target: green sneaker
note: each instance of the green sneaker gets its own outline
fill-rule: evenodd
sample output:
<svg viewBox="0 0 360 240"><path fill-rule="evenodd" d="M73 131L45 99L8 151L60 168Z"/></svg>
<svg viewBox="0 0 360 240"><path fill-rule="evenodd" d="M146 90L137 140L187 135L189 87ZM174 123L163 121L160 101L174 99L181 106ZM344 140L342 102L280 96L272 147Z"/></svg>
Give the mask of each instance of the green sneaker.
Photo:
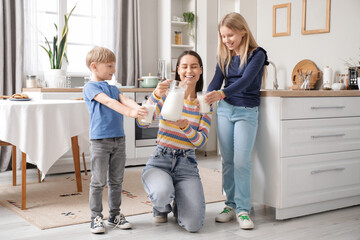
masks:
<svg viewBox="0 0 360 240"><path fill-rule="evenodd" d="M221 213L216 216L215 219L216 222L221 222L223 223L228 222L234 219L236 215L235 210L232 208L228 206L226 206Z"/></svg>
<svg viewBox="0 0 360 240"><path fill-rule="evenodd" d="M240 212L238 215L237 214L239 224L241 229L252 229L254 228L254 224L252 220L250 218L247 212L245 211Z"/></svg>

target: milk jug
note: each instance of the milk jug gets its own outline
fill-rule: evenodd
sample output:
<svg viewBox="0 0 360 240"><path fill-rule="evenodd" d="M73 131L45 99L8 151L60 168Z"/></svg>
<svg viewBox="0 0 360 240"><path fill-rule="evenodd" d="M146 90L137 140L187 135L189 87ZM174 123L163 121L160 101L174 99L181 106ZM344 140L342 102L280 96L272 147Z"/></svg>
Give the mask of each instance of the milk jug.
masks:
<svg viewBox="0 0 360 240"><path fill-rule="evenodd" d="M180 86L181 81L179 81L173 80L170 85L170 88L168 94L161 111L161 115L162 115L164 119L174 121L180 120L182 113L184 101L185 87L186 84L182 84L185 86Z"/></svg>

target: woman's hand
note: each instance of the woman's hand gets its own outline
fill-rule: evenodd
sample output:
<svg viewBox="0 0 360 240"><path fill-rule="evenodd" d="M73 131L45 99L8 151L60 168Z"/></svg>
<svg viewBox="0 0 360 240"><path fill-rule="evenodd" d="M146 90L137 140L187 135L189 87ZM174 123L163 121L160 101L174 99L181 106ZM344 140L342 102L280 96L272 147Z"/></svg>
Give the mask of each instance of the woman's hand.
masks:
<svg viewBox="0 0 360 240"><path fill-rule="evenodd" d="M158 83L158 84L155 90L154 91L155 96L158 98L160 98L165 94L169 87L171 81L172 81L174 80L168 79L166 80Z"/></svg>
<svg viewBox="0 0 360 240"><path fill-rule="evenodd" d="M210 105L211 104L212 104L217 101L221 100L222 98L221 92L214 90L213 91L206 94L205 97L205 102Z"/></svg>
<svg viewBox="0 0 360 240"><path fill-rule="evenodd" d="M186 119L180 119L176 121L176 122L168 120L167 121L177 126L181 129L184 129L189 123L190 122Z"/></svg>

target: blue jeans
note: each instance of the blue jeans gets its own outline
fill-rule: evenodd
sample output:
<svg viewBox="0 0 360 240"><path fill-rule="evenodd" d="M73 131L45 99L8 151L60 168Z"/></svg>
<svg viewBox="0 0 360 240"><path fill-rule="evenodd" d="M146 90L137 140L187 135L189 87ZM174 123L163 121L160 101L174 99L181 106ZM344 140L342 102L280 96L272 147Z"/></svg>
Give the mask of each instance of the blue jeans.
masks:
<svg viewBox="0 0 360 240"><path fill-rule="evenodd" d="M251 108L234 106L224 101L220 101L217 110L217 132L220 145L220 149L223 162L222 164L223 174L223 188L226 194L227 199L225 204L235 209L237 213L244 211L250 212L251 206L251 170L252 166L251 159L251 154L254 144L258 127L258 107Z"/></svg>
<svg viewBox="0 0 360 240"><path fill-rule="evenodd" d="M102 193L106 184L108 184L108 195L109 217L113 217L120 214L121 197L122 187L126 157L125 148L125 137L117 137L119 138L114 138L91 140L90 150L92 167L91 172L92 173L90 185L89 199L91 214L91 219L93 219L97 216L103 217L102 212L103 208L102 203Z"/></svg>
<svg viewBox="0 0 360 240"><path fill-rule="evenodd" d="M145 168L142 175L143 184L149 198L153 204L153 211L154 215L166 215L172 211L177 219L179 225L190 232L197 232L203 225L205 214L205 201L202 184L200 178L194 150L174 149L158 145L154 151ZM174 201L173 207L169 204Z"/></svg>

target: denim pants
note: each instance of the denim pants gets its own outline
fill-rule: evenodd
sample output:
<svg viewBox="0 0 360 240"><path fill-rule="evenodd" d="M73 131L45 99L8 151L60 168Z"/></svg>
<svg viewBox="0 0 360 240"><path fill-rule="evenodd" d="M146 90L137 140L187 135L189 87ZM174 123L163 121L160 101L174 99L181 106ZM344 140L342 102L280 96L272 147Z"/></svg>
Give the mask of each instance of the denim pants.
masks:
<svg viewBox="0 0 360 240"><path fill-rule="evenodd" d="M205 214L205 201L202 184L197 166L194 150L174 149L158 145L154 151L145 168L142 175L143 184L149 198L153 204L153 211L154 215L166 215L172 211L177 219L179 225L190 232L197 232L203 225ZM174 201L173 206L169 205Z"/></svg>
<svg viewBox="0 0 360 240"><path fill-rule="evenodd" d="M92 175L91 177L89 197L91 215L91 219L93 219L97 216L103 217L102 212L103 208L102 203L102 196L105 185L108 184L108 195L109 217L113 217L120 214L121 197L122 187L126 157L125 148L125 137L119 137L117 138L109 138L105 139L91 140L90 150L91 158L91 165L92 167L91 171Z"/></svg>
<svg viewBox="0 0 360 240"><path fill-rule="evenodd" d="M244 211L250 213L251 205L251 171L252 167L251 158L251 154L254 144L257 132L258 124L258 107L251 108L234 106L224 101L220 101L217 110L217 131L222 159L223 181L223 188L226 194L227 199L224 204L235 209L237 213Z"/></svg>

